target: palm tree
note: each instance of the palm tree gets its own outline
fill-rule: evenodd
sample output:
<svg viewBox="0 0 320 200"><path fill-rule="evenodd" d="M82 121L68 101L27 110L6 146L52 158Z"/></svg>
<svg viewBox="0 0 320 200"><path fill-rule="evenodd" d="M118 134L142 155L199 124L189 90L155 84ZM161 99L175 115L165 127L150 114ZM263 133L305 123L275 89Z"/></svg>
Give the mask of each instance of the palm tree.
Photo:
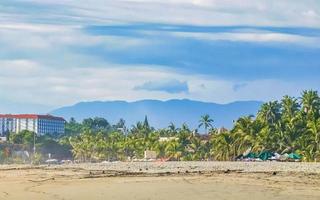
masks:
<svg viewBox="0 0 320 200"><path fill-rule="evenodd" d="M147 116L146 115L143 123L143 127L146 129L150 129L150 128Z"/></svg>
<svg viewBox="0 0 320 200"><path fill-rule="evenodd" d="M122 153L124 152L122 147L123 147L122 143L121 143L123 140L123 135L120 133L116 131L111 133L110 133L106 139L107 144L106 144L108 155L108 159L111 160L118 160Z"/></svg>
<svg viewBox="0 0 320 200"><path fill-rule="evenodd" d="M153 148L151 149L157 152L157 156L161 158L164 158L166 153L166 142L155 142Z"/></svg>
<svg viewBox="0 0 320 200"><path fill-rule="evenodd" d="M204 126L205 130L205 134L207 134L208 128L211 127L211 128L213 127L212 122L213 124L214 120L210 118L211 117L207 114L200 117L202 118L199 120L199 126L198 126L199 128L203 126Z"/></svg>
<svg viewBox="0 0 320 200"><path fill-rule="evenodd" d="M137 136L142 135L144 128L143 123L141 122L137 122L136 124L132 126L131 131L131 133Z"/></svg>
<svg viewBox="0 0 320 200"><path fill-rule="evenodd" d="M310 91L305 90L302 94L301 100L303 111L307 114L308 118L315 118L319 117L320 99L318 94L317 91L309 90Z"/></svg>
<svg viewBox="0 0 320 200"><path fill-rule="evenodd" d="M276 132L277 141L278 147L277 151L281 153L289 153L295 151L298 147L298 143L299 139L301 136L305 131L303 127L307 126L304 122L303 118L300 111L300 105L297 99L293 97L285 96L284 96L281 103L282 107L281 112L282 110L281 123L278 124L278 129Z"/></svg>
<svg viewBox="0 0 320 200"><path fill-rule="evenodd" d="M212 148L210 151L210 152L216 160L224 160L222 161L230 160L234 157L236 156L233 147L233 143L234 139L230 133L228 132L222 132L222 133L214 135L213 136L211 140L212 144Z"/></svg>
<svg viewBox="0 0 320 200"><path fill-rule="evenodd" d="M176 128L175 124L172 122L171 121L168 127L168 131L169 130L171 136L172 136L176 135L179 130L180 129Z"/></svg>
<svg viewBox="0 0 320 200"><path fill-rule="evenodd" d="M181 157L183 152L182 151L182 147L180 143L177 141L173 140L169 142L168 143L168 144L165 149L166 153L166 156L171 159L178 160L180 160Z"/></svg>
<svg viewBox="0 0 320 200"><path fill-rule="evenodd" d="M242 117L237 120L235 124L233 129L232 129L231 133L233 133L233 137L235 138L234 142L234 146L236 151L236 154L239 155L246 151L248 149L253 147L255 143L255 140L257 132L254 128L254 123L253 116L245 116L247 117Z"/></svg>
<svg viewBox="0 0 320 200"><path fill-rule="evenodd" d="M207 145L207 143L206 141L202 141L199 137L192 137L190 141L190 145L188 145L188 148L191 149L192 153L192 160L200 160L207 159L207 154L210 150Z"/></svg>
<svg viewBox="0 0 320 200"><path fill-rule="evenodd" d="M282 110L282 114L286 119L284 120L289 120L289 121L294 118L299 110L300 105L299 104L297 99L293 97L287 95L285 96L284 96L281 102Z"/></svg>
<svg viewBox="0 0 320 200"><path fill-rule="evenodd" d="M318 121L310 121L307 125L307 132L304 134L309 137L304 139L307 141L308 141L305 145L305 151L304 151L306 159L310 161L319 161L320 157L320 119L316 120Z"/></svg>
<svg viewBox="0 0 320 200"><path fill-rule="evenodd" d="M130 136L124 138L122 146L125 157L130 159L134 156L135 146L135 142L134 137Z"/></svg>
<svg viewBox="0 0 320 200"><path fill-rule="evenodd" d="M261 107L261 108L258 113L258 118L259 118L265 123L268 125L274 125L276 121L280 119L280 112L281 104L278 103L278 101L270 101L272 102L264 103Z"/></svg>
<svg viewBox="0 0 320 200"><path fill-rule="evenodd" d="M181 127L181 131L183 131L190 132L190 130L187 124L185 123L183 123Z"/></svg>
<svg viewBox="0 0 320 200"><path fill-rule="evenodd" d="M88 132L83 132L83 133L76 137L70 138L70 143L73 149L72 148L72 152L76 158L80 160L85 162L87 161L91 161L95 153L96 143L94 136L90 131L86 131Z"/></svg>

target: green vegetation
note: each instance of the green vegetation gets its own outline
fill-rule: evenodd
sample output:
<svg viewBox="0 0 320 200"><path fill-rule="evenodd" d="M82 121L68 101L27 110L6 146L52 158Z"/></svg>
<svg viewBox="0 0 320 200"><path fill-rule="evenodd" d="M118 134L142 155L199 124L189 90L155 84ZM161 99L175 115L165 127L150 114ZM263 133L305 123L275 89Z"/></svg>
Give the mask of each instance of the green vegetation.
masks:
<svg viewBox="0 0 320 200"><path fill-rule="evenodd" d="M72 157L72 154L70 150L70 146L64 144L62 138L55 138L49 135L37 136L32 132L25 130L18 133L10 133L8 139L10 140L6 143L0 143L0 163L40 163L44 161L49 158L50 153L54 158L63 159ZM34 135L35 136L35 140L36 154L33 156Z"/></svg>
<svg viewBox="0 0 320 200"><path fill-rule="evenodd" d="M276 152L280 154L286 153L293 157L301 157L303 161L320 161L320 99L317 91L304 91L300 98L285 96L280 102L276 101L269 102L262 105L256 116L244 116L235 121L234 126L231 130L213 128L213 119L208 115L202 116L199 121L199 128L205 129L205 134L201 135L197 130L190 130L187 124L182 124L179 128L171 122L165 129L155 129L149 125L147 116L143 121L137 123L130 128L125 127L125 122L122 118L115 125L111 125L106 119L96 117L86 119L79 123L72 119L66 124L66 135L54 136L41 136L36 138L37 152L43 155L50 153L55 157L64 158L73 158L82 162L91 162L107 160L111 161L115 160L142 159L146 150L156 151L158 158L173 160L232 160L251 149L250 155L258 155L262 152ZM33 133L25 131L18 134L10 134L10 144L21 145L26 149L31 150L33 143ZM9 156L8 147L0 146L0 161Z"/></svg>
<svg viewBox="0 0 320 200"><path fill-rule="evenodd" d="M213 147L215 158L221 160L230 160L252 147L252 152L257 152L268 151L277 152L281 154L286 153L299 153L304 161L320 161L320 100L317 91L304 91L301 98L297 99L292 97L286 96L280 102L276 101L266 103L262 105L255 120L252 116L242 117L236 121L232 131L215 135L211 138L214 140Z"/></svg>
<svg viewBox="0 0 320 200"><path fill-rule="evenodd" d="M128 131L125 128L123 122L119 127L122 132L104 122L104 130L97 128L84 130L81 134L71 137L69 141L75 158L83 161L102 160L124 160L129 157L134 158L142 158L144 150L152 150L156 151L159 158L167 158L173 160L234 160L237 156L242 154L249 149L256 153L263 152L276 152L280 154L289 153L296 153L302 156L303 161L320 161L320 99L317 91L304 91L301 98L297 98L286 96L280 102L274 101L263 104L256 117L252 116L244 116L235 121L234 126L230 131L223 129L217 130L212 127L213 120L207 115L202 116L199 122L199 126L205 129L205 135L198 134L197 131L191 131L185 123L179 129L171 122L168 127L169 128L156 130L149 126L147 118L143 122L139 122ZM166 141L160 141L159 137L174 137ZM74 124L68 129L73 130L80 126ZM102 120L92 119L93 125Z"/></svg>
<svg viewBox="0 0 320 200"><path fill-rule="evenodd" d="M156 151L159 158L164 158L174 160L199 160L210 159L210 140L204 139L195 131L191 131L185 123L179 129L172 123L169 124L168 128L157 130L150 126L147 117L142 122L138 122L128 130L123 119L120 119L116 125L111 125L106 121L98 123L104 121L100 118L86 119L81 123L77 123L72 118L66 127L66 135L61 138L60 141L65 141L62 143L70 145L74 158L80 161L86 162L90 161L113 160L117 160L138 159L143 158L145 150L151 150ZM208 115L205 121L200 123L201 127L203 125L207 129L212 126L212 121ZM164 137L164 142L159 139ZM76 134L78 130L81 134Z"/></svg>

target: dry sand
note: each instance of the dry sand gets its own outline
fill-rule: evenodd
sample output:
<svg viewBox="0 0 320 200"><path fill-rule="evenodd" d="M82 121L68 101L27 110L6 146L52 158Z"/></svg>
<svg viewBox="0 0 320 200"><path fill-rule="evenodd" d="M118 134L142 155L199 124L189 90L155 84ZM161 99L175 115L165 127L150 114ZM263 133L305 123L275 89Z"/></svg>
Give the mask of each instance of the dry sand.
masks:
<svg viewBox="0 0 320 200"><path fill-rule="evenodd" d="M0 199L17 200L23 199L44 200L58 200L62 199L69 200L91 200L110 199L114 200L127 199L151 200L170 199L196 200L211 199L263 199L288 199L292 200L299 199L320 199L320 164L308 163L251 163L229 162L170 162L166 163L120 163L67 165L34 167L25 165L0 166Z"/></svg>

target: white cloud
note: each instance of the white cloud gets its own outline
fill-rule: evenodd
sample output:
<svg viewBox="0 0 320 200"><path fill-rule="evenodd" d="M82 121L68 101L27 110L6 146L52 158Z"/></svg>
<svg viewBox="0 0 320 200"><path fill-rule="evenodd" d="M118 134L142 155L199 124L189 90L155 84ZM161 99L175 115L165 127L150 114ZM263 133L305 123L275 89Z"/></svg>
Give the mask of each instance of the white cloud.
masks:
<svg viewBox="0 0 320 200"><path fill-rule="evenodd" d="M207 76L195 74L181 74L181 72L161 69L155 69L150 66L109 66L109 68L80 68L68 67L61 69L46 67L32 61L20 60L14 61L0 61L1 66L12 64L13 68L5 68L6 73L0 75L0 90L3 97L9 101L28 104L41 104L52 108L64 105L76 103L80 101L107 100L127 100L132 101L142 99L158 99L187 98L205 101L224 103L239 100L249 100L256 99L258 95L260 100L270 100L275 98L279 98L284 94L295 95L299 95L299 92L311 85L320 85L320 83L296 81L294 82L288 82L277 80L256 80L245 82L242 87L235 91L234 86L239 82L230 80L223 80ZM178 81L188 83L189 92L176 94L163 91L156 91L136 90L135 87L142 85L146 82L167 80L165 79L174 79ZM18 69L26 70L21 74ZM26 63L31 66L26 68ZM273 88L277 88L276 92Z"/></svg>
<svg viewBox="0 0 320 200"><path fill-rule="evenodd" d="M254 0L239 0L231 1L209 0L168 0L164 1L156 0L93 0L89 2L85 0L53 1L54 0L25 0L27 3L40 5L38 9L45 15L44 20L58 22L65 24L105 24L116 23L143 22L204 25L236 25L269 26L320 27L319 17L320 7L318 0L306 0L302 1L298 0L262 0L258 1ZM19 8L17 13L12 12L13 5L10 10L4 9L5 20L10 19L21 20L35 21L39 20L39 15L37 12L31 13ZM17 7L20 4L16 3Z"/></svg>
<svg viewBox="0 0 320 200"><path fill-rule="evenodd" d="M319 17L319 15L313 10L306 10L308 11L304 11L302 14L307 17L314 18Z"/></svg>
<svg viewBox="0 0 320 200"><path fill-rule="evenodd" d="M0 60L1 71L1 75L3 76L12 75L18 75L18 76L22 75L26 75L31 72L35 72L39 67L36 62L35 62L28 60Z"/></svg>
<svg viewBox="0 0 320 200"><path fill-rule="evenodd" d="M199 25L226 25L315 27L320 28L320 4L316 1L269 0L261 1L250 0L234 1L202 0L117 0L97 0L93 1L81 0L55 1L51 0L10 0L10 10L0 6L0 92L1 98L9 102L16 102L24 104L41 104L50 108L86 100L135 100L148 98L157 99L186 98L223 103L238 100L250 100L254 99L267 100L278 98L284 94L296 95L303 89L315 88L320 85L319 81L310 81L298 80L291 82L276 80L255 80L242 83L242 87L234 90L239 81L225 80L197 74L185 74L169 69L175 66L127 66L112 64L105 60L83 53L75 52L83 47L95 47L120 51L124 49L153 44L158 41L148 38L140 37L101 35L91 35L85 32L81 28L87 25L96 25L125 24L133 22ZM231 41L292 43L315 47L320 43L319 38L292 34L243 29L235 32L212 33L168 32L160 34L204 40L226 40ZM147 82L161 81L165 79L172 79L188 84L189 92L176 94L160 91L133 90L135 86L142 85ZM32 12L18 3L30 3L30 7L34 5ZM155 31L149 34L159 34ZM46 9L41 10L42 6Z"/></svg>
<svg viewBox="0 0 320 200"><path fill-rule="evenodd" d="M222 40L231 41L254 42L261 42L268 43L272 42L283 43L290 43L311 46L319 47L318 45L320 41L320 37L315 37L305 36L290 34L271 32L234 32L212 33L205 33L185 32L172 32L171 34L176 36L204 40Z"/></svg>
<svg viewBox="0 0 320 200"><path fill-rule="evenodd" d="M38 33L51 33L53 32L58 33L56 32L64 33L72 28L79 28L79 26L73 26L57 25L41 24L23 23L4 23L0 24L0 31L2 28L2 30L6 29L7 30L13 30L26 31Z"/></svg>

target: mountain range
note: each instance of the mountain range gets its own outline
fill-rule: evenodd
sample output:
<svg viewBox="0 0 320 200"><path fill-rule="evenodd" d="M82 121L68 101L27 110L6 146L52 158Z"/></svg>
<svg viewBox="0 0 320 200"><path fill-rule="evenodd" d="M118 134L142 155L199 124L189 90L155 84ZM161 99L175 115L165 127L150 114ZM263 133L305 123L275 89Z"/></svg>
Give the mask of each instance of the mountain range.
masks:
<svg viewBox="0 0 320 200"><path fill-rule="evenodd" d="M163 128L168 126L171 121L178 127L184 123L188 124L190 128L197 128L201 116L208 113L213 120L214 118L214 127L224 127L229 128L233 126L233 121L244 115L255 115L263 102L257 101L239 101L226 104L222 104L203 102L184 99L180 100L175 99L175 100L162 101L158 100L142 100L133 102L119 101L103 101L81 102L74 105L60 108L53 110L50 114L61 116L68 120L73 116L77 121L81 121L86 118L91 117L105 117L110 123L114 124L121 118L125 119L127 126L130 126L139 121L143 121L146 115L147 116L150 124L156 128Z"/></svg>

